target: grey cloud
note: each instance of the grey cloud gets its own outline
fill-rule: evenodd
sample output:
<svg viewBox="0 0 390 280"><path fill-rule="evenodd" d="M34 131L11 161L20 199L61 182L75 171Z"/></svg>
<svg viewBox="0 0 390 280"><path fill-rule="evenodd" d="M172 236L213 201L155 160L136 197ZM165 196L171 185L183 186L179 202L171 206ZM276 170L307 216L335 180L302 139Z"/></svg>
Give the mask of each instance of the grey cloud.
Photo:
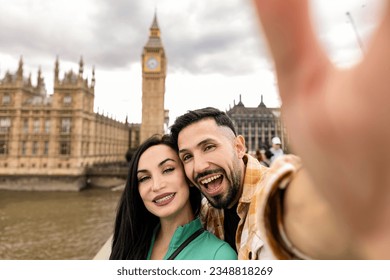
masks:
<svg viewBox="0 0 390 280"><path fill-rule="evenodd" d="M168 18L167 27L168 34L164 33L165 44L168 55L172 57L170 60L170 67L180 69L194 73L211 72L217 72L223 74L233 75L239 73L244 73L252 70L253 63L256 59L260 60L264 47L263 43L258 37L258 30L254 28L252 22L247 13L241 11L237 12L237 7L226 5L212 6L204 13L198 13L194 14L188 19L184 16L175 17L175 21L170 22Z"/></svg>
<svg viewBox="0 0 390 280"><path fill-rule="evenodd" d="M249 60L246 56L252 57L260 54L253 51L254 43L253 34L258 35L256 30L248 30L248 15L242 12L238 13L237 8L231 5L206 5L193 2L192 7L187 11L181 11L173 8L169 11L162 11L157 13L159 23L162 34L162 39L169 62L169 71L183 70L194 73L211 72L215 71L228 74L233 74L244 70L237 67L243 59ZM140 1L116 1L110 5L105 1L101 0L99 3L100 11L95 20L94 31L97 35L95 40L97 48L90 53L91 58L103 67L108 68L113 67L120 68L132 63L140 61L143 45L146 43L154 12L148 5L142 6ZM240 57L235 57L238 49L249 50L242 53ZM230 56L230 59L222 59L222 56Z"/></svg>
<svg viewBox="0 0 390 280"><path fill-rule="evenodd" d="M114 1L96 0L94 4L94 12L86 12L77 16L84 16L85 25L77 25L77 18L68 14L63 15L61 10L56 10L47 19L28 14L28 7L19 6L20 12L12 16L0 12L0 26L8 26L0 30L0 37L2 41L0 51L8 53L12 50L14 56L35 57L45 57L50 60L50 68L57 54L61 60L77 62L82 55L86 64L93 64L99 69L125 69L129 64L140 61L143 47L147 40L150 26L152 22L154 11L146 1L132 1L118 0ZM238 0L209 3L199 1L191 2L190 6L186 12L174 7L164 8L158 11L158 18L162 34L162 38L168 57L170 71L182 70L194 73L215 72L232 75L252 70L253 57L260 58L262 45L257 42L258 31L251 28L250 13L246 10L237 8Z"/></svg>

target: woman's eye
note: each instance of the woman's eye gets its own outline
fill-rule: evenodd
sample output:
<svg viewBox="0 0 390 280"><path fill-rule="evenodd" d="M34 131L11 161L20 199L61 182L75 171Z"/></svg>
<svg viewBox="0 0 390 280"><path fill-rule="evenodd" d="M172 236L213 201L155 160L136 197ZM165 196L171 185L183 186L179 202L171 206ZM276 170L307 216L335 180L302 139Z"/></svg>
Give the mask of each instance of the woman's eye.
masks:
<svg viewBox="0 0 390 280"><path fill-rule="evenodd" d="M174 169L175 168L172 167L164 169L163 173L169 173L173 171Z"/></svg>
<svg viewBox="0 0 390 280"><path fill-rule="evenodd" d="M150 178L149 176L144 176L139 178L138 179L139 184L140 183L144 182Z"/></svg>

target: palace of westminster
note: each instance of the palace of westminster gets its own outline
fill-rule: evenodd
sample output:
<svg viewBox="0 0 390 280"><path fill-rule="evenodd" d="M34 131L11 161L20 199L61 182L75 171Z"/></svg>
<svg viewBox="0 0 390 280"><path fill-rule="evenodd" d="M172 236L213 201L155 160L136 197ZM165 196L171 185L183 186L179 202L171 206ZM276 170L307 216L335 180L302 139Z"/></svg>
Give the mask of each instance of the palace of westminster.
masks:
<svg viewBox="0 0 390 280"><path fill-rule="evenodd" d="M142 124L124 123L94 112L94 99L95 73L93 69L91 81L84 78L84 61L80 59L78 73L71 70L60 76L60 63L57 57L54 66L54 84L53 94L47 95L44 81L39 68L36 83L31 82L31 76L25 77L22 57L15 73L7 72L0 80L0 189L19 189L26 185L36 186L43 185L49 186L57 185L57 189L72 190L80 190L86 186L86 169L92 166L125 162L127 153L135 148L143 141L155 133L164 133L168 120L168 111L164 107L165 83L167 68L167 61L160 35L160 31L155 14L151 27L148 40L143 49L141 58L142 68ZM280 108L267 108L261 99L259 106L254 108L245 107L241 100L226 112L232 118L238 133L244 136L247 144L248 152L253 152L262 145L269 145L273 136L281 137L283 149L288 147L288 138L280 116Z"/></svg>

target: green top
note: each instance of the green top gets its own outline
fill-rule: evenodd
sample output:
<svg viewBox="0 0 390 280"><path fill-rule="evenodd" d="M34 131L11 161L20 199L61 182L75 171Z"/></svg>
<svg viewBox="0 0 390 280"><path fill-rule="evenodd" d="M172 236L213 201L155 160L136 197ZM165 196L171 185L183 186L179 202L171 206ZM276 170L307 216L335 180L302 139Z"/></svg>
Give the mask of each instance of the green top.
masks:
<svg viewBox="0 0 390 280"><path fill-rule="evenodd" d="M219 239L208 231L205 231L186 246L177 256L174 260L237 260L237 253L231 248L229 244L224 241ZM165 260L169 258L172 253L192 234L200 228L203 228L199 218L197 218L183 226L179 226L176 230L171 240L166 254L163 259ZM147 260L150 260L151 255L157 233L161 225L158 225L154 231L150 248L147 256Z"/></svg>

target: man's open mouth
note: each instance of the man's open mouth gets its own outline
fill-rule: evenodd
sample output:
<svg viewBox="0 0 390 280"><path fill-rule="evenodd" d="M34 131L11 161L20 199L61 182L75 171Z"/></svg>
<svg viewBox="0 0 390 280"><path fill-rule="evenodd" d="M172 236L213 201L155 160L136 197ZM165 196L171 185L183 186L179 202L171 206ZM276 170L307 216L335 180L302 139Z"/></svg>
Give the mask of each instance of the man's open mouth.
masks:
<svg viewBox="0 0 390 280"><path fill-rule="evenodd" d="M222 184L224 177L222 174L217 174L204 179L200 180L200 183L202 187L204 187L206 193L210 195L213 195L218 194L222 186Z"/></svg>

